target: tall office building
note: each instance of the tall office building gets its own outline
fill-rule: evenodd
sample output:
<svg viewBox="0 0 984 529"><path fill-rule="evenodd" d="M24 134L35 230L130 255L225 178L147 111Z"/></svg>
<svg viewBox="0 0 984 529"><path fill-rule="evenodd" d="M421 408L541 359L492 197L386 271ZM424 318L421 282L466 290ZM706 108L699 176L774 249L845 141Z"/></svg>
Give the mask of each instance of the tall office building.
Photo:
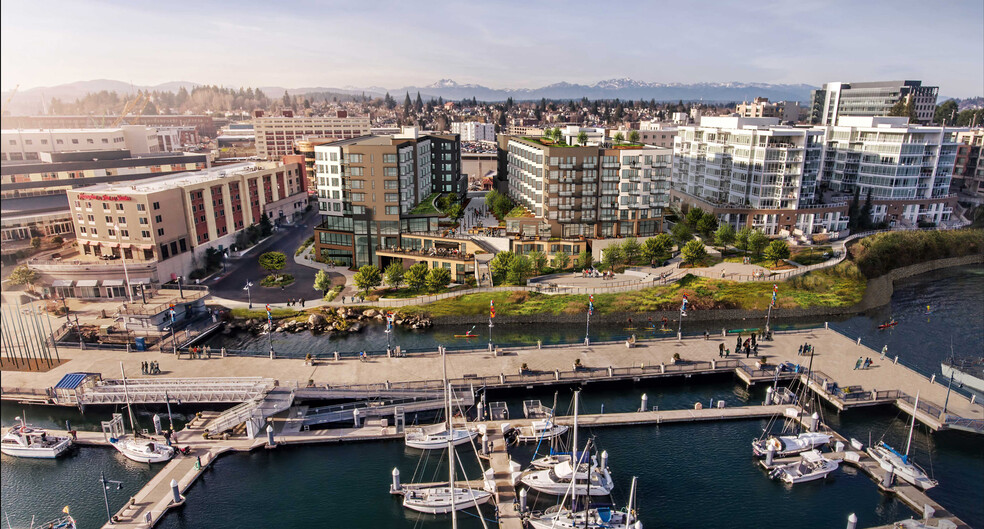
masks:
<svg viewBox="0 0 984 529"><path fill-rule="evenodd" d="M447 192L464 193L466 181L460 174L460 143L456 135L422 135L415 128L407 127L401 134L389 136L366 136L315 146L315 167L319 206L323 221L315 230L316 254L351 267L379 263L375 253L377 247L394 248L401 246L400 234L411 232L432 232L437 230L438 213L430 205L435 193Z"/></svg>
<svg viewBox="0 0 984 529"><path fill-rule="evenodd" d="M501 136L499 140L506 171L510 198L530 212L529 216L506 218L507 233L521 236L571 239L625 236L649 236L661 232L664 209L667 205L672 152L668 149L645 145L627 145L611 148L596 146L560 146L536 138ZM540 248L552 252L550 248Z"/></svg>
<svg viewBox="0 0 984 529"><path fill-rule="evenodd" d="M353 138L369 134L370 124L368 116L358 117L348 117L345 112L340 111L333 117L324 116L310 117L276 116L254 118L253 123L257 156L263 159L280 159L283 155L294 154L294 142L301 139L314 138L337 140Z"/></svg>
<svg viewBox="0 0 984 529"><path fill-rule="evenodd" d="M838 82L826 83L822 89L812 91L811 98L810 123L822 125L836 125L841 116L862 117L888 116L891 110L900 100L908 102L912 100L917 122L927 124L932 123L934 118L939 87L931 86L923 86L921 81L906 80L901 81L868 82L856 83Z"/></svg>

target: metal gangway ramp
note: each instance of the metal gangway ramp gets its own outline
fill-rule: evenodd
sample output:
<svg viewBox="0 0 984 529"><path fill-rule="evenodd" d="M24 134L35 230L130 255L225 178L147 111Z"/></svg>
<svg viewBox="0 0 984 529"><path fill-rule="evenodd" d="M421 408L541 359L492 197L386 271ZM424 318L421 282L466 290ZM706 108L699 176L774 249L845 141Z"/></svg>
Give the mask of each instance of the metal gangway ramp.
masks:
<svg viewBox="0 0 984 529"><path fill-rule="evenodd" d="M128 398L130 403L164 404L168 402L177 404L186 403L240 403L265 395L274 385L274 380L261 377L213 377L209 378L147 378L127 379L125 390L122 380L103 380L95 385L84 390L79 397L80 406L98 404L125 404Z"/></svg>

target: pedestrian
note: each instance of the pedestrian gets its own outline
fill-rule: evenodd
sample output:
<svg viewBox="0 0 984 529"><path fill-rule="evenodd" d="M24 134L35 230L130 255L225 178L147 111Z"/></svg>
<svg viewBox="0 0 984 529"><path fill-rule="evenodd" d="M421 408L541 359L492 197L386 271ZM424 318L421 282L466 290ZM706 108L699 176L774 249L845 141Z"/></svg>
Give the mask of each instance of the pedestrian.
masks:
<svg viewBox="0 0 984 529"><path fill-rule="evenodd" d="M854 370L858 370L861 366L863 362L863 357L859 357L854 368Z"/></svg>
<svg viewBox="0 0 984 529"><path fill-rule="evenodd" d="M705 329L704 336L705 341L708 340L709 340L709 332L706 330Z"/></svg>
<svg viewBox="0 0 984 529"><path fill-rule="evenodd" d="M345 297L344 294L341 298L342 303L345 304Z"/></svg>
<svg viewBox="0 0 984 529"><path fill-rule="evenodd" d="M800 345L798 349L798 356L801 356L803 353L803 345Z"/></svg>
<svg viewBox="0 0 984 529"><path fill-rule="evenodd" d="M302 298L300 301L301 306L303 309L305 301L303 298Z"/></svg>
<svg viewBox="0 0 984 529"><path fill-rule="evenodd" d="M220 356L224 358L225 356L226 358L226 348L224 347L223 346L220 350Z"/></svg>
<svg viewBox="0 0 984 529"><path fill-rule="evenodd" d="M725 344L721 343L719 345L719 357L723 357L724 355L724 345Z"/></svg>
<svg viewBox="0 0 984 529"><path fill-rule="evenodd" d="M888 344L884 345L881 351L881 359L884 359L888 351L888 347L887 345Z"/></svg>
<svg viewBox="0 0 984 529"><path fill-rule="evenodd" d="M211 350L209 346L207 346L206 349L206 358L209 359L211 358Z"/></svg>
<svg viewBox="0 0 984 529"><path fill-rule="evenodd" d="M739 333L736 339L736 351L740 351L741 349L742 343L741 334Z"/></svg>
<svg viewBox="0 0 984 529"><path fill-rule="evenodd" d="M746 356L746 359L749 358L750 353L750 349L747 347L745 347L744 352Z"/></svg>
<svg viewBox="0 0 984 529"><path fill-rule="evenodd" d="M751 335L751 342L754 346L756 343L756 333L753 332Z"/></svg>
<svg viewBox="0 0 984 529"><path fill-rule="evenodd" d="M730 349L725 348L725 356L726 358L729 357L730 353Z"/></svg>

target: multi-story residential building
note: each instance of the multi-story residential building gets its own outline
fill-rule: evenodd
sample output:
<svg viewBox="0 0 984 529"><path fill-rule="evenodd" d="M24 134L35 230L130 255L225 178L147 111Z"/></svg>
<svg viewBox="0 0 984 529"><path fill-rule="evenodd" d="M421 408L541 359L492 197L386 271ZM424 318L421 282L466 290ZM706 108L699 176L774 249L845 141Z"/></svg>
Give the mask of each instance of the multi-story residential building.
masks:
<svg viewBox="0 0 984 529"><path fill-rule="evenodd" d="M294 141L306 138L318 138L336 140L353 138L369 134L370 121L368 116L350 117L343 111L338 111L335 116L299 117L288 116L258 117L253 119L257 156L263 159L278 159L283 155L294 154Z"/></svg>
<svg viewBox="0 0 984 529"><path fill-rule="evenodd" d="M857 191L863 199L870 193L874 204L873 217L875 221L903 221L913 224L920 222L939 223L948 220L956 198L949 193L957 150L959 129L914 125L909 124L906 117L843 117L838 120L838 125L825 127L825 153L822 178L824 189L846 197Z"/></svg>
<svg viewBox="0 0 984 529"><path fill-rule="evenodd" d="M661 123L641 122L639 126L640 128L634 131L639 134L639 143L671 149L673 148L673 140L677 133L677 127ZM610 139L617 133L621 133L626 140L633 131L624 127L617 130L610 130L608 135Z"/></svg>
<svg viewBox="0 0 984 529"><path fill-rule="evenodd" d="M802 108L798 102L790 102L786 101L774 102L770 102L768 98L762 97L756 97L751 104L747 101L736 105L735 111L739 117L753 118L764 117L774 117L779 119L784 122L794 122L799 121Z"/></svg>
<svg viewBox="0 0 984 529"><path fill-rule="evenodd" d="M809 234L824 231L836 231L846 227L847 218L838 211L822 212L817 208L816 192L823 153L823 131L779 125L779 118L703 117L700 125L680 126L675 141L673 167L673 202L689 206L696 205L716 214L722 222L738 226L746 225L761 229L769 234L777 234L782 230L792 231L796 227Z"/></svg>
<svg viewBox="0 0 984 529"><path fill-rule="evenodd" d="M315 146L315 169L319 206L323 221L315 230L316 252L320 257L350 266L381 263L377 256L377 249L401 247L401 233L436 231L438 214L431 204L435 193L448 192L462 194L466 191L467 179L461 177L460 143L456 135L421 134L415 128L406 127L401 134L389 136L366 136Z"/></svg>
<svg viewBox="0 0 984 529"><path fill-rule="evenodd" d="M836 125L841 116L869 117L888 116L893 106L901 100L912 101L918 123L931 124L935 115L938 87L932 86L923 86L921 81L900 81L868 82L858 83L838 82L826 83L822 89L814 90L811 95L810 123L822 125Z"/></svg>
<svg viewBox="0 0 984 529"><path fill-rule="evenodd" d="M984 129L979 128L967 131L959 132L957 136L958 147L951 186L951 190L961 194L961 200L970 199L978 203L984 202L984 157L981 152L984 148Z"/></svg>
<svg viewBox="0 0 984 529"><path fill-rule="evenodd" d="M135 182L100 184L68 191L68 199L78 241L79 255L63 255L60 262L31 262L31 266L40 270L48 281L58 280L60 289L69 286L65 282L85 278L87 291L74 293L86 297L116 297L124 295L126 287L119 281L129 275L131 289L142 283L166 282L178 276L186 276L199 266L207 248L214 248L221 251L235 246L237 234L266 216L274 223L289 222L304 211L307 201L298 164L281 165L276 163L243 163L208 170L167 175ZM128 270L123 269L120 255L125 259Z"/></svg>
<svg viewBox="0 0 984 529"><path fill-rule="evenodd" d="M3 129L67 129L100 128L112 123L117 120L118 116L67 115L47 115L43 116L3 116L0 120ZM155 128L184 127L189 126L195 128L198 134L214 138L217 132L217 127L211 116L207 115L140 115L128 118L128 122Z"/></svg>
<svg viewBox="0 0 984 529"><path fill-rule="evenodd" d="M101 151L113 149L125 149L135 153L154 153L162 151L156 129L141 125L125 125L117 128L85 129L44 129L4 130L0 131L0 157L4 161L33 161L40 160L40 154L65 151Z"/></svg>
<svg viewBox="0 0 984 529"><path fill-rule="evenodd" d="M627 236L648 236L661 232L664 209L668 204L671 150L643 145L628 145L612 148L597 146L560 146L535 138L502 136L499 140L501 149L505 153L509 195L518 204L527 209L528 215L506 219L506 233L529 237L576 239ZM549 248L532 248L549 252Z"/></svg>
<svg viewBox="0 0 984 529"><path fill-rule="evenodd" d="M484 123L473 121L467 122L451 122L451 133L459 135L461 141L495 141L495 125L490 123Z"/></svg>

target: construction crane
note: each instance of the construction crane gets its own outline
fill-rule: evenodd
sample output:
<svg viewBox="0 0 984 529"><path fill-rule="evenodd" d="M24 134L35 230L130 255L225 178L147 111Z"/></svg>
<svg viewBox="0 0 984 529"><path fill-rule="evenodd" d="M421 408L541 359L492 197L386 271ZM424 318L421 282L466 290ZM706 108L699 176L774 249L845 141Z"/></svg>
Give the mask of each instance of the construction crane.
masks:
<svg viewBox="0 0 984 529"><path fill-rule="evenodd" d="M8 97L5 102L2 109L0 109L0 114L6 115L10 104L12 99L17 92L19 88L19 84L17 84Z"/></svg>
<svg viewBox="0 0 984 529"><path fill-rule="evenodd" d="M111 125L110 128L114 128L119 126L129 114L133 112L133 111L140 102L148 96L140 93L136 98L126 103L120 114Z"/></svg>
<svg viewBox="0 0 984 529"><path fill-rule="evenodd" d="M149 95L144 97L142 104L140 104L138 108L133 109L131 113L132 113L134 117L132 123L133 124L137 124L142 116L144 111L152 99Z"/></svg>

